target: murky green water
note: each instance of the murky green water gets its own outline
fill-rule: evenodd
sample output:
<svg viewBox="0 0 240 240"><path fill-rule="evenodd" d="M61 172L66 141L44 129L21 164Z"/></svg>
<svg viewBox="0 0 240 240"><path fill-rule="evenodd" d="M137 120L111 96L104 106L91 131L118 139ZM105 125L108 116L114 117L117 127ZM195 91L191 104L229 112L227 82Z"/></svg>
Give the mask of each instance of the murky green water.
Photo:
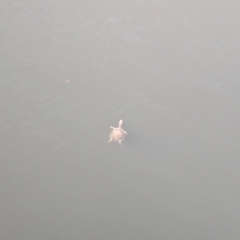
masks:
<svg viewBox="0 0 240 240"><path fill-rule="evenodd" d="M0 104L1 110L0 124L1 164L1 223L0 238L5 240L80 239L149 240L154 239L239 239L239 156L240 85L239 80L240 34L239 29L240 21L238 4L233 1L219 3L215 1L202 2L134 1L105 1L101 2L75 1L5 1L0 2L1 58ZM123 128L129 133L121 146L115 143L107 143L111 126L116 126L121 118L124 122Z"/></svg>

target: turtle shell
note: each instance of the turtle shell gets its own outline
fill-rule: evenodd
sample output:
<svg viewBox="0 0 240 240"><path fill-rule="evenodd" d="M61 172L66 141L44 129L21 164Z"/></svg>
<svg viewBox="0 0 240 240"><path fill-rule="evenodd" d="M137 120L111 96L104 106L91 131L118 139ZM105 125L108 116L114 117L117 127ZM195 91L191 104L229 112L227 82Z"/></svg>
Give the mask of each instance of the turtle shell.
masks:
<svg viewBox="0 0 240 240"><path fill-rule="evenodd" d="M124 131L122 129L118 128L115 128L111 131L110 136L111 137L113 141L120 141L124 139L125 135Z"/></svg>

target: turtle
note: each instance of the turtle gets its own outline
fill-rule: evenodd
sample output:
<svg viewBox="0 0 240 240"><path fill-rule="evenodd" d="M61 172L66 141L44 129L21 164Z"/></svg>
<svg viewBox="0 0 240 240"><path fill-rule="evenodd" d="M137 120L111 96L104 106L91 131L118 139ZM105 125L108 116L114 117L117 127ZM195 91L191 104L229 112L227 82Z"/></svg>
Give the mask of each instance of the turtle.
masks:
<svg viewBox="0 0 240 240"><path fill-rule="evenodd" d="M118 127L115 127L117 128L111 126L110 128L112 129L111 133L110 134L110 138L108 142L115 141L115 142L119 142L120 146L122 141L124 138L126 134L127 136L127 132L122 129L123 120L120 120L119 123Z"/></svg>

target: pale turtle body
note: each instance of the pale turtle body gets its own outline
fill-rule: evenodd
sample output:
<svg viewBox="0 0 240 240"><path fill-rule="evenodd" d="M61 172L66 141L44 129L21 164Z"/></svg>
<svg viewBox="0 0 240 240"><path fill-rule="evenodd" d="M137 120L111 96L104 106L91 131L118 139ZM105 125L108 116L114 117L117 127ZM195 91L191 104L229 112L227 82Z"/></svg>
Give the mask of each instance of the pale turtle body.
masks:
<svg viewBox="0 0 240 240"><path fill-rule="evenodd" d="M110 137L109 142L113 141L118 142L119 142L120 146L122 141L124 138L126 134L127 136L127 132L122 129L123 120L121 120L120 119L119 124L117 128L111 126L110 128L112 128L112 130L110 134Z"/></svg>

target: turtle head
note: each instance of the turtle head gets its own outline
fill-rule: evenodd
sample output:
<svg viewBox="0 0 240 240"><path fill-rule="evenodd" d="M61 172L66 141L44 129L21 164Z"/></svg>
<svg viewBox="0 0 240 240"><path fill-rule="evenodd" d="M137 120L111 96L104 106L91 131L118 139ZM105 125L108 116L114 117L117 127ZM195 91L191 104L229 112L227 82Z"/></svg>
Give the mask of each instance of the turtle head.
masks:
<svg viewBox="0 0 240 240"><path fill-rule="evenodd" d="M119 122L119 126L117 127L121 128L123 123L123 122L122 118Z"/></svg>

